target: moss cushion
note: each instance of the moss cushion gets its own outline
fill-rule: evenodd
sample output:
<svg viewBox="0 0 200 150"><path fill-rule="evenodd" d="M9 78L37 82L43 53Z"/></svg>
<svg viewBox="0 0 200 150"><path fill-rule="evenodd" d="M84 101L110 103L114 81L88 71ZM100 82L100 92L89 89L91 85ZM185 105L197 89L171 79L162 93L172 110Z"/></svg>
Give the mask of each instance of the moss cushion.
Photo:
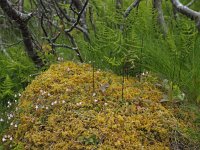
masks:
<svg viewBox="0 0 200 150"><path fill-rule="evenodd" d="M20 99L18 113L14 122L17 126L11 126L9 131L13 138L12 146L15 146L16 149L31 149L74 150L78 149L83 150L89 150L93 149L104 150L120 150L124 149L131 150L160 150L164 149L166 150L170 148L170 132L172 128L176 127L178 123L171 113L160 104L162 97L162 93L152 85L146 82L140 82L133 78L125 79L123 90L122 87L122 77L114 74L110 72L106 72L94 69L89 64L77 64L70 62L66 62L53 65L49 69L37 77L25 90Z"/></svg>

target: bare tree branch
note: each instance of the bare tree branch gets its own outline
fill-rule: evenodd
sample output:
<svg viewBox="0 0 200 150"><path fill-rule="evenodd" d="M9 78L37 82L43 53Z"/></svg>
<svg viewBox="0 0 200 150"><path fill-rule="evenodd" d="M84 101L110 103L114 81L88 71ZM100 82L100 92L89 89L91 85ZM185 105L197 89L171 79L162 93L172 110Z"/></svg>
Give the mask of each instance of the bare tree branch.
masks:
<svg viewBox="0 0 200 150"><path fill-rule="evenodd" d="M26 14L23 13L13 8L11 2L7 0L0 0L1 6L4 12L6 12L6 13L10 18L14 20L18 23L22 22L20 21L26 22L33 16L32 13Z"/></svg>
<svg viewBox="0 0 200 150"><path fill-rule="evenodd" d="M77 9L80 10L81 10L81 8L82 4L80 0L71 0L70 4L70 8L73 12L74 14L78 15L78 13L73 6L73 3Z"/></svg>
<svg viewBox="0 0 200 150"><path fill-rule="evenodd" d="M189 7L197 0L192 0L185 6Z"/></svg>
<svg viewBox="0 0 200 150"><path fill-rule="evenodd" d="M5 47L6 48L7 48L18 45L19 44L22 42L23 42L23 40L19 40L21 41L18 41L14 43L10 44L4 43L0 43L0 45L4 45Z"/></svg>
<svg viewBox="0 0 200 150"><path fill-rule="evenodd" d="M71 47L65 44L56 44L52 43L52 46L59 48L60 47L69 49L73 50L77 49L72 47Z"/></svg>
<svg viewBox="0 0 200 150"><path fill-rule="evenodd" d="M116 8L117 10L122 8L122 2L123 4L122 0L116 0Z"/></svg>
<svg viewBox="0 0 200 150"><path fill-rule="evenodd" d="M172 3L176 10L182 14L195 21L196 21L198 30L200 31L200 12L195 11L191 9L186 6L185 6L178 0L171 0Z"/></svg>
<svg viewBox="0 0 200 150"><path fill-rule="evenodd" d="M76 22L72 25L70 29L66 29L65 32L71 32L78 24L80 20L83 13L84 12L89 0L86 0L86 1L83 7L79 13L78 12L78 16Z"/></svg>
<svg viewBox="0 0 200 150"><path fill-rule="evenodd" d="M56 0L53 0L59 10L65 18L67 21L71 22L75 22L75 20L70 18L66 13L67 12L63 12L65 11L61 8Z"/></svg>
<svg viewBox="0 0 200 150"><path fill-rule="evenodd" d="M71 26L71 27L75 25L73 24L75 24L77 20L73 18L70 18L70 16L66 14L66 13L59 5L55 0L53 0L55 4L59 11L60 11L61 15L56 11L56 12L60 19L61 20L65 23ZM89 32L88 34L87 27L86 28L82 27L77 24L75 27L77 29L83 33L85 38L88 40L86 41L90 41ZM63 16L67 21L66 23L61 16L62 14ZM74 8L71 8L71 5L70 8L72 9ZM66 28L65 30L67 30Z"/></svg>
<svg viewBox="0 0 200 150"><path fill-rule="evenodd" d="M76 43L74 38L73 37L69 32L65 32L65 35L68 36L68 37L70 40L74 48L73 47L73 51L74 49L81 63L83 63L84 62L79 50L79 49Z"/></svg>
<svg viewBox="0 0 200 150"><path fill-rule="evenodd" d="M44 4L42 0L40 0L40 3L45 12L49 12L48 11Z"/></svg>
<svg viewBox="0 0 200 150"><path fill-rule="evenodd" d="M81 0L71 0L71 4L74 4L76 8L80 11L82 8L82 4Z"/></svg>
<svg viewBox="0 0 200 150"><path fill-rule="evenodd" d="M19 0L18 3L18 8L19 12L23 12L23 11L24 7L23 9L24 1L25 0Z"/></svg>
<svg viewBox="0 0 200 150"><path fill-rule="evenodd" d="M158 16L157 15L158 22L160 25L162 29L163 35L166 36L168 31L168 30L164 17L162 9L162 0L153 0L153 6L156 11Z"/></svg>
<svg viewBox="0 0 200 150"><path fill-rule="evenodd" d="M132 10L134 8L138 6L141 0L135 0L126 10L124 14L124 18L127 18L130 13Z"/></svg>
<svg viewBox="0 0 200 150"><path fill-rule="evenodd" d="M40 67L44 66L44 64L42 60L38 55L34 48L32 41L32 37L30 32L27 26L27 24L28 20L32 17L32 13L28 14L29 15L20 12L13 8L11 2L7 0L0 0L0 6L6 15L13 20L19 25L19 28L21 32L23 39L24 44L26 49L26 51L28 55L37 66Z"/></svg>
<svg viewBox="0 0 200 150"><path fill-rule="evenodd" d="M51 22L43 12L40 20L41 24L41 27L44 33L45 37L45 39L46 39L54 52L55 48L65 48L70 49L75 51L81 63L82 61L83 63L83 60L81 56L78 48L74 38L67 32L65 32L65 36L66 34L68 38L69 38L72 45L72 47L65 44L60 44L56 43L56 41L60 35L62 33L60 32L53 37L54 38L49 37L49 35L45 28L44 23L44 16L46 20L47 21ZM61 21L63 21L63 17L59 14L60 13L56 11L57 14ZM60 28L55 25L53 26L57 27L55 28L60 30ZM69 22L68 22L68 23L72 24ZM77 29L77 26L76 27Z"/></svg>

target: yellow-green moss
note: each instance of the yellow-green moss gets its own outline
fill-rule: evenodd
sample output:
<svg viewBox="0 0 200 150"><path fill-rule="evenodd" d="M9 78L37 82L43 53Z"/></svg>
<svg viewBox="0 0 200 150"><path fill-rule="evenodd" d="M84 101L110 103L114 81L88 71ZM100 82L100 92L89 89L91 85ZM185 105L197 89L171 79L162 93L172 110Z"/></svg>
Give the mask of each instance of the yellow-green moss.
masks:
<svg viewBox="0 0 200 150"><path fill-rule="evenodd" d="M133 78L126 79L124 85L124 95L122 100L122 77L116 75L111 73L95 70L94 77L95 88L93 90L93 74L91 66L86 64L77 64L70 62L66 62L60 64L52 65L50 69L40 75L27 87L20 100L19 107L19 114L15 121L19 123L17 128L11 127L9 132L13 135L15 145L19 144L24 146L25 149L44 149L61 150L65 149L72 150L79 149L120 150L124 149L131 150L139 150L144 149L151 150L165 150L169 149L170 141L170 130L178 125L177 121L169 111L162 106L159 102L162 97L162 93L149 83L143 82L139 82Z"/></svg>

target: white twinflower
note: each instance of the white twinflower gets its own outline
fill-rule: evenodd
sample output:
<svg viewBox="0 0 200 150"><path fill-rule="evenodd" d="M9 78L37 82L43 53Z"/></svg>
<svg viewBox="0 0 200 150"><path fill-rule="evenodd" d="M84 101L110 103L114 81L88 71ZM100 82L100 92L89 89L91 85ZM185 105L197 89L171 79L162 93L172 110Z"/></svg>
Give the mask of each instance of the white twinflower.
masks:
<svg viewBox="0 0 200 150"><path fill-rule="evenodd" d="M10 124L12 127L14 123L12 122Z"/></svg>
<svg viewBox="0 0 200 150"><path fill-rule="evenodd" d="M39 107L37 104L35 107L36 111Z"/></svg>
<svg viewBox="0 0 200 150"><path fill-rule="evenodd" d="M21 93L19 93L18 95L20 98L21 94Z"/></svg>
<svg viewBox="0 0 200 150"><path fill-rule="evenodd" d="M6 140L3 136L2 141L3 142L7 141Z"/></svg>
<svg viewBox="0 0 200 150"><path fill-rule="evenodd" d="M54 102L52 102L51 104L53 107L54 103Z"/></svg>
<svg viewBox="0 0 200 150"><path fill-rule="evenodd" d="M51 96L50 92L49 94L48 92L48 96Z"/></svg>
<svg viewBox="0 0 200 150"><path fill-rule="evenodd" d="M82 102L80 102L75 105L79 106L82 105Z"/></svg>
<svg viewBox="0 0 200 150"><path fill-rule="evenodd" d="M96 96L96 93L93 93L92 95L93 97Z"/></svg>
<svg viewBox="0 0 200 150"><path fill-rule="evenodd" d="M16 98L17 96L15 93L14 97Z"/></svg>
<svg viewBox="0 0 200 150"><path fill-rule="evenodd" d="M62 100L63 105L65 102L65 100Z"/></svg>
<svg viewBox="0 0 200 150"><path fill-rule="evenodd" d="M8 107L7 105L8 109L12 104L9 102L8 101Z"/></svg>
<svg viewBox="0 0 200 150"><path fill-rule="evenodd" d="M185 97L185 93L180 94L184 97Z"/></svg>
<svg viewBox="0 0 200 150"><path fill-rule="evenodd" d="M2 118L0 118L0 122L3 122L5 120Z"/></svg>
<svg viewBox="0 0 200 150"><path fill-rule="evenodd" d="M56 104L57 104L57 100L53 103Z"/></svg>
<svg viewBox="0 0 200 150"><path fill-rule="evenodd" d="M95 98L94 102L98 102L97 98L96 100Z"/></svg>
<svg viewBox="0 0 200 150"><path fill-rule="evenodd" d="M14 140L12 139L14 138L10 137L10 141Z"/></svg>
<svg viewBox="0 0 200 150"><path fill-rule="evenodd" d="M107 104L109 103L104 103L105 106L109 105Z"/></svg>
<svg viewBox="0 0 200 150"><path fill-rule="evenodd" d="M14 117L13 114L9 114L9 117L12 118Z"/></svg>
<svg viewBox="0 0 200 150"><path fill-rule="evenodd" d="M49 108L47 105L46 107L47 111Z"/></svg>
<svg viewBox="0 0 200 150"><path fill-rule="evenodd" d="M17 128L18 126L19 125L15 124L14 127Z"/></svg>

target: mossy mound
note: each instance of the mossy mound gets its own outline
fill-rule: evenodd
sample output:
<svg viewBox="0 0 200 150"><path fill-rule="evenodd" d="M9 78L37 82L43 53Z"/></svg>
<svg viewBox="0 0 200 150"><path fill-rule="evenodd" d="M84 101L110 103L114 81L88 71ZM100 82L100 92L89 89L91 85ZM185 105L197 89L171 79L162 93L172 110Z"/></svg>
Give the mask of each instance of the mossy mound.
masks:
<svg viewBox="0 0 200 150"><path fill-rule="evenodd" d="M19 107L19 112L14 124L17 123L18 127L11 127L10 132L13 136L15 146L27 149L44 149L61 150L66 149L71 150L80 149L119 150L124 149L131 150L136 149L161 150L170 148L170 131L178 125L177 121L169 111L162 106L159 102L162 97L162 93L149 83L143 82L139 82L133 78L125 79L123 93L122 97L122 77L116 75L111 73L97 70L93 72L93 68L89 65L85 64L77 64L69 62L53 65L50 68L50 69L40 75L27 87L20 100Z"/></svg>

